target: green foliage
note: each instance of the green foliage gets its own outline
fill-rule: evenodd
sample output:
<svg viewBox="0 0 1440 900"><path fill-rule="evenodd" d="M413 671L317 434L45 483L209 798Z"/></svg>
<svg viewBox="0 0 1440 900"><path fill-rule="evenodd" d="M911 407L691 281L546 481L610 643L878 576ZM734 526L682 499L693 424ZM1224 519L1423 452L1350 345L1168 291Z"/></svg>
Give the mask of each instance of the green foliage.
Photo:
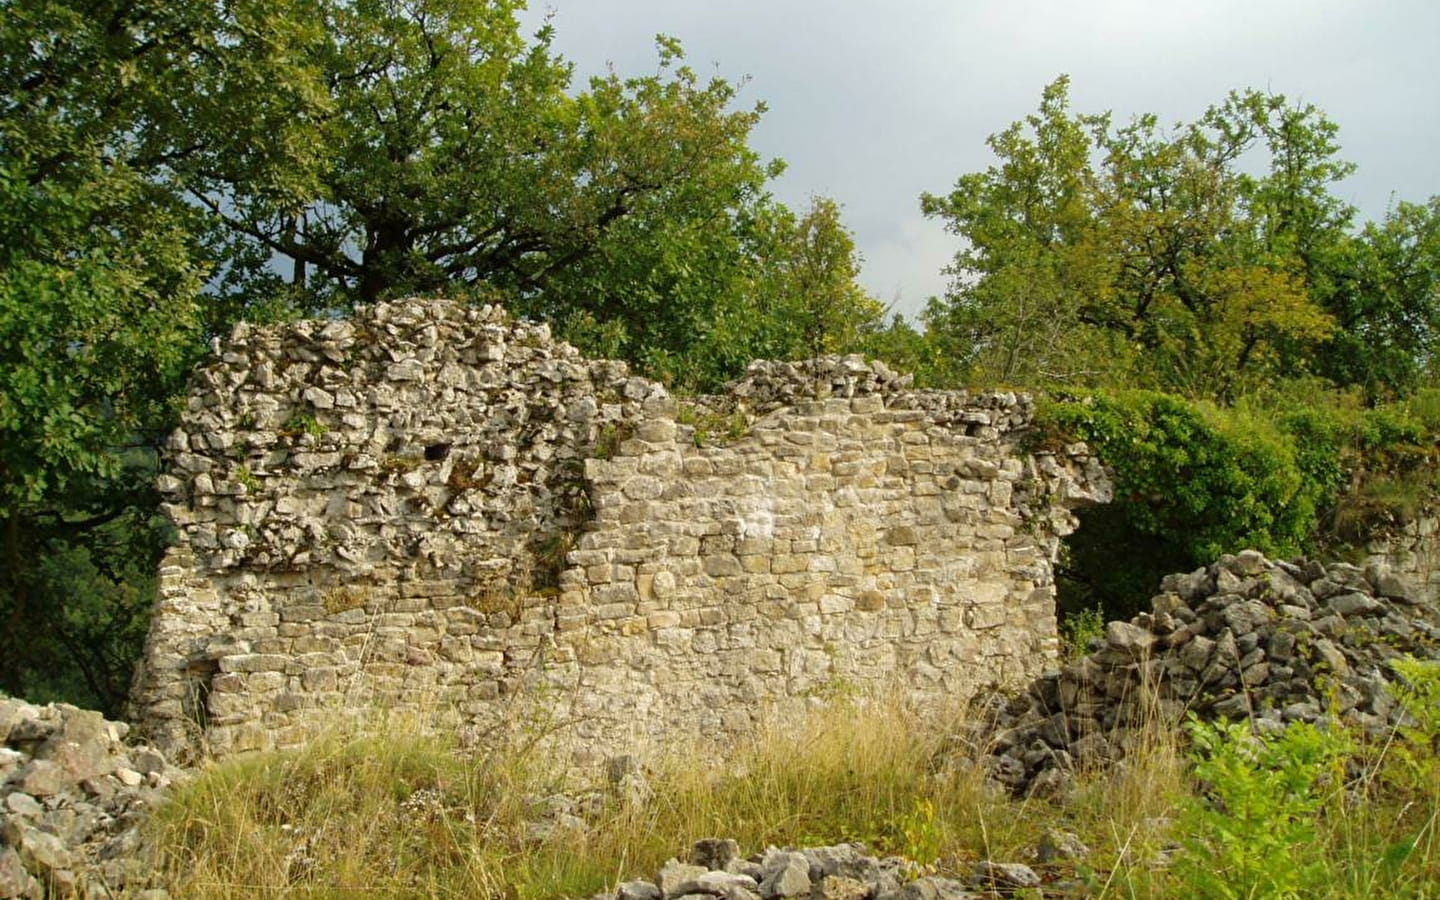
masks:
<svg viewBox="0 0 1440 900"><path fill-rule="evenodd" d="M178 392L206 337L224 333L235 320L271 321L419 292L505 302L518 314L545 317L585 348L628 359L671 383L711 387L737 374L752 358L854 348L879 321L879 307L855 287L858 259L834 202L819 199L800 217L770 199L765 187L784 166L761 160L746 143L764 107L737 108L738 86L691 70L675 40L661 37L655 74L632 78L613 73L574 86L571 66L552 51L548 26L528 40L519 31L520 0L425 0L403 4L310 0L96 6L71 0L8 4L0 21L0 346L0 524L6 556L0 563L0 602L12 633L45 621L51 606L91 602L52 593L42 559L71 560L79 579L102 539L84 533L153 506L154 449L173 423ZM85 596L130 604L133 584L111 567ZM17 691L37 676L24 653L0 659L0 687ZM315 417L297 413L281 430L293 437L324 432Z"/></svg>
<svg viewBox="0 0 1440 900"><path fill-rule="evenodd" d="M1164 129L1152 114L1116 127L1109 116L1071 113L1067 77L1046 86L1038 111L988 140L998 162L985 171L960 176L950 194L922 196L922 207L965 241L950 270L956 279L948 296L932 301L924 314L927 336L947 360L943 380L1149 388L1227 402L1283 379L1314 373L1339 384L1360 384L1374 396L1413 390L1429 362L1440 311L1435 288L1440 274L1440 202L1401 204L1380 224L1352 231L1353 210L1329 191L1354 168L1338 158L1337 127L1316 108L1253 90L1233 93L1193 122Z"/></svg>
<svg viewBox="0 0 1440 900"><path fill-rule="evenodd" d="M933 866L940 860L944 847L943 823L939 820L934 801L928 798L916 797L912 809L899 820L898 829L904 840L900 848L902 856L923 866Z"/></svg>
<svg viewBox="0 0 1440 900"><path fill-rule="evenodd" d="M186 80L192 30L204 13L194 8L95 8L89 4L44 0L6 5L0 19L0 348L0 672L0 690L70 700L118 713L148 612L162 531L151 519L155 447L173 422L173 397L201 347L199 291L206 274L206 256L195 213L155 181L165 159L154 137L168 93Z"/></svg>
<svg viewBox="0 0 1440 900"><path fill-rule="evenodd" d="M1219 555L1252 548L1280 557L1361 542L1378 529L1406 521L1435 496L1437 440L1428 393L1411 401L1366 408L1352 396L1323 392L1308 381L1245 398L1229 407L1143 391L1105 391L1077 399L1048 399L1040 405L1039 421L1057 443L1083 439L1113 470L1117 497L1110 505L1081 511L1082 528L1069 539L1060 581L1061 610L1071 615L1099 604L1110 617L1127 618L1142 608L1163 575L1207 564Z"/></svg>
<svg viewBox="0 0 1440 900"><path fill-rule="evenodd" d="M42 519L31 533L20 535L19 552L26 554L21 564L9 570L0 599L0 619L11 626L0 630L0 689L38 702L63 701L101 710L108 716L120 717L127 697L133 669L147 631L156 588L156 572L161 551L171 535L167 522L133 506L105 522ZM0 533L0 551L9 559L15 547Z"/></svg>
<svg viewBox="0 0 1440 900"><path fill-rule="evenodd" d="M767 352L755 356L779 359L817 356L854 350L883 323L884 308L857 285L861 264L851 236L840 220L840 206L829 198L813 196L808 214L798 218L785 211L773 218L765 246L759 249L757 272L750 292L767 300L769 329Z"/></svg>
<svg viewBox="0 0 1440 900"><path fill-rule="evenodd" d="M236 468L234 476L236 482L246 488L246 490L252 493L259 491L261 487L261 483L259 479L251 470L247 465L243 464Z"/></svg>
<svg viewBox="0 0 1440 900"><path fill-rule="evenodd" d="M228 7L213 24L216 64L197 74L194 90L175 100L188 114L166 135L185 150L173 166L174 182L211 213L225 266L220 287L224 309L272 317L284 307L312 313L416 293L499 294L516 312L548 320L586 352L630 360L666 382L709 387L735 376L754 355L794 355L851 339L880 312L855 286L856 258L833 201L820 199L800 218L771 199L765 187L784 165L762 162L746 143L764 108L737 109L738 86L719 78L703 79L685 63L679 41L661 36L655 74L628 78L614 72L573 86L571 66L552 51L548 25L527 41L518 30L519 0L429 0L399 5L316 1L264 11ZM280 80L280 91L256 89L261 74Z"/></svg>
<svg viewBox="0 0 1440 900"><path fill-rule="evenodd" d="M279 430L280 435L295 437L306 435L317 438L325 434L327 429L317 418L313 413L297 411L288 417Z"/></svg>
<svg viewBox="0 0 1440 900"><path fill-rule="evenodd" d="M1413 724L1405 726L1402 733L1415 747L1432 748L1440 743L1440 662L1405 658L1392 661L1392 668L1404 679L1394 683L1392 694L1413 720Z"/></svg>
<svg viewBox="0 0 1440 900"><path fill-rule="evenodd" d="M1349 750L1345 738L1304 723L1294 723L1277 736L1264 738L1252 733L1247 723L1205 723L1192 718L1188 728L1194 746L1195 774L1205 787L1205 796L1186 801L1180 821L1186 852L1175 861L1175 876L1193 898L1245 899L1314 897L1334 879L1317 839L1317 819L1330 794L1341 787L1333 778L1335 762Z"/></svg>
<svg viewBox="0 0 1440 900"><path fill-rule="evenodd" d="M1062 652L1066 658L1077 659L1087 654L1091 640L1104 635L1107 618L1104 608L1098 604L1088 608L1080 609L1063 617L1060 623L1060 630L1062 642Z"/></svg>
<svg viewBox="0 0 1440 900"><path fill-rule="evenodd" d="M736 408L727 413L723 411L700 406L690 403L680 403L675 418L677 424L691 427L693 431L692 441L696 447L702 447L713 442L725 443L737 440L749 432L750 420L743 409Z"/></svg>
<svg viewBox="0 0 1440 900"><path fill-rule="evenodd" d="M598 791L587 788L594 772L566 770L566 755L537 742L536 715L518 713L488 732L485 751L457 752L453 723L418 722L395 717L371 735L340 731L313 738L300 750L228 758L177 789L148 825L160 880L174 895L199 898L306 891L317 894L359 892L375 895L558 897L588 896L628 878L652 878L662 864L701 836L732 835L747 853L769 845L806 846L864 839L875 852L906 852L935 864L985 840L1000 854L1014 853L1025 838L1002 800L984 789L981 769L937 773L941 732L902 710L875 701L834 706L813 715L786 718L731 746L715 766L697 765L692 746L647 754L644 779L653 792L631 793L622 785ZM573 807L580 821L548 828L547 802L577 789L587 799Z"/></svg>
<svg viewBox="0 0 1440 900"><path fill-rule="evenodd" d="M1125 507L1127 519L1137 531L1173 542L1196 562L1248 547L1281 554L1297 552L1314 530L1318 509L1339 485L1311 480L1296 460L1293 440L1273 423L1242 409L1225 409L1164 394L1131 391L1097 394L1082 400L1047 404L1044 419L1067 434L1086 441L1114 469L1118 503Z"/></svg>

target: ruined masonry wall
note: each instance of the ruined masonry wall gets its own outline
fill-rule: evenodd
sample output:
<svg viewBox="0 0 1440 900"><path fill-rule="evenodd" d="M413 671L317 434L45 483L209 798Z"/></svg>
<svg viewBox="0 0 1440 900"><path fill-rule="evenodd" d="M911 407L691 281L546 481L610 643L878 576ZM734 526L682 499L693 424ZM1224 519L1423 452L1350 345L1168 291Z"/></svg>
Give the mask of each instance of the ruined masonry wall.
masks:
<svg viewBox="0 0 1440 900"><path fill-rule="evenodd" d="M883 366L851 358L792 365L760 362L724 396L683 402L615 362L586 360L539 325L510 321L501 310L430 299L370 307L350 318L259 329L242 325L198 373L160 485L180 537L163 562L160 598L133 697L134 717L167 750L225 753L299 744L315 727L376 706L452 714L480 732L518 715L543 716L598 752L619 752L639 740L685 733L718 738L748 732L768 712L824 701L837 690L896 690L920 701L961 698L981 687L1029 681L1057 654L1051 562L1077 506L1109 496L1104 472L1079 444L1063 455L1022 453L1018 444L1032 411L1024 395L917 392Z"/></svg>
<svg viewBox="0 0 1440 900"><path fill-rule="evenodd" d="M1426 513L1384 529L1368 543L1359 562L1365 568L1379 566L1401 575L1414 587L1420 600L1431 605L1440 604L1440 519L1432 513Z"/></svg>

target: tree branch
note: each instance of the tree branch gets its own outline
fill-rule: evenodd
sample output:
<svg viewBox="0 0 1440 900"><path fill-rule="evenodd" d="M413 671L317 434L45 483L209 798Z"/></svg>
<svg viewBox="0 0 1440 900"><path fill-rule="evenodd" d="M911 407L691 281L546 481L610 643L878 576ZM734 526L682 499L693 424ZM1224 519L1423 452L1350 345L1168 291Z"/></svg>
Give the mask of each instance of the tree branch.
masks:
<svg viewBox="0 0 1440 900"><path fill-rule="evenodd" d="M271 250L315 266L333 277L349 276L354 278L360 274L361 267L349 259L337 258L321 252L308 245L273 235L224 211L218 203L206 195L188 187L187 192L233 230L253 238Z"/></svg>

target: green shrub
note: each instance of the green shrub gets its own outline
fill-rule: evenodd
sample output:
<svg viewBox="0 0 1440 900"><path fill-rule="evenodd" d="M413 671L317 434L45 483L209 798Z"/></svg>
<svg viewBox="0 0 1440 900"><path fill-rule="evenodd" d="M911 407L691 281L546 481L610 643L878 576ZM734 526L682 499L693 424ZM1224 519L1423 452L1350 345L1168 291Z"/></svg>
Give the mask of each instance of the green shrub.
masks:
<svg viewBox="0 0 1440 900"><path fill-rule="evenodd" d="M1264 738L1252 733L1247 723L1204 723L1192 718L1190 724L1196 775L1206 787L1206 796L1186 799L1179 825L1185 850L1173 868L1178 882L1186 886L1186 896L1198 898L1294 898L1316 896L1331 880L1330 866L1317 839L1317 819L1334 784L1327 777L1335 760L1348 749L1344 738L1305 723L1295 723L1273 738Z"/></svg>
<svg viewBox="0 0 1440 900"><path fill-rule="evenodd" d="M1244 409L1225 409L1163 393L1127 391L1095 395L1082 400L1047 404L1042 410L1044 421L1066 435L1085 440L1115 472L1117 498L1134 530L1176 543L1196 563L1247 547L1275 553L1296 553L1314 529L1317 507L1331 485L1315 482L1296 458L1294 439L1275 424ZM1308 469L1320 469L1319 460L1308 460Z"/></svg>
<svg viewBox="0 0 1440 900"><path fill-rule="evenodd" d="M1104 635L1106 620L1105 610L1101 606L1097 605L1065 614L1061 619L1060 626L1062 641L1062 652L1069 658L1077 658L1086 654L1091 640Z"/></svg>
<svg viewBox="0 0 1440 900"><path fill-rule="evenodd" d="M1323 510L1330 507L1341 480L1340 443L1334 429L1321 414L1295 416L1293 431L1266 410L1243 405L1227 408L1155 392L1121 391L1043 403L1039 420L1054 441L1083 440L1114 470L1116 500L1109 506L1081 512L1081 529L1069 541L1070 561L1060 585L1062 611L1072 614L1099 604L1110 618L1128 618L1143 606L1163 575L1208 564L1218 555L1251 548L1275 555L1296 555L1310 544Z"/></svg>

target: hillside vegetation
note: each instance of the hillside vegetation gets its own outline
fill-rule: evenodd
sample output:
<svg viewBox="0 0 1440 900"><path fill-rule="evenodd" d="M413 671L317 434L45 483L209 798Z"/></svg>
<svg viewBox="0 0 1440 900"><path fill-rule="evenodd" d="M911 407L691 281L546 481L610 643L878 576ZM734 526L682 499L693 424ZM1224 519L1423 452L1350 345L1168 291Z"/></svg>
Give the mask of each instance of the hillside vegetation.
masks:
<svg viewBox="0 0 1440 900"><path fill-rule="evenodd" d="M1254 88L1234 91L1190 123L1072 111L1067 77L1043 87L1039 109L988 139L995 163L920 201L956 235L952 287L913 323L894 318L857 284L860 261L838 205L825 197L792 211L768 192L784 163L761 159L748 143L765 107L739 107L737 86L688 67L679 40L660 37L653 75L611 73L577 85L549 30L520 34L521 0L251 0L157 3L38 0L3 5L0 41L0 691L119 712L155 596L155 565L171 536L153 482L192 367L236 322L344 315L357 304L422 293L495 303L540 320L588 353L622 358L680 391L709 389L739 374L749 360L863 351L934 386L1020 387L1043 397L1035 449L1085 439L1116 469L1117 502L1089 513L1066 551L1063 600L1072 630L1138 611L1159 577L1243 549L1336 556L1419 515L1435 498L1439 421L1440 197L1395 202L1381 221L1361 222L1335 187L1354 168L1340 156L1339 126L1314 107ZM1079 832L1094 853L1055 871L1107 896L1435 896L1435 676L1428 669L1412 678L1415 726L1377 746L1339 731L1297 729L1261 742L1230 726L1156 727L1137 762L1089 777L1067 801L1011 801L986 789L971 751L947 743L962 728L866 707L775 727L713 772L660 747L644 801L606 793L547 836L528 827L556 775L524 742L475 761L430 738L338 735L298 755L255 757L216 767L175 798L156 835L178 897L276 893L547 897L590 892L628 873L646 873L697 837L734 836L746 847L856 838L940 869L977 858L1020 858L1052 824ZM1169 868L1153 865L1173 841L1187 848Z"/></svg>

